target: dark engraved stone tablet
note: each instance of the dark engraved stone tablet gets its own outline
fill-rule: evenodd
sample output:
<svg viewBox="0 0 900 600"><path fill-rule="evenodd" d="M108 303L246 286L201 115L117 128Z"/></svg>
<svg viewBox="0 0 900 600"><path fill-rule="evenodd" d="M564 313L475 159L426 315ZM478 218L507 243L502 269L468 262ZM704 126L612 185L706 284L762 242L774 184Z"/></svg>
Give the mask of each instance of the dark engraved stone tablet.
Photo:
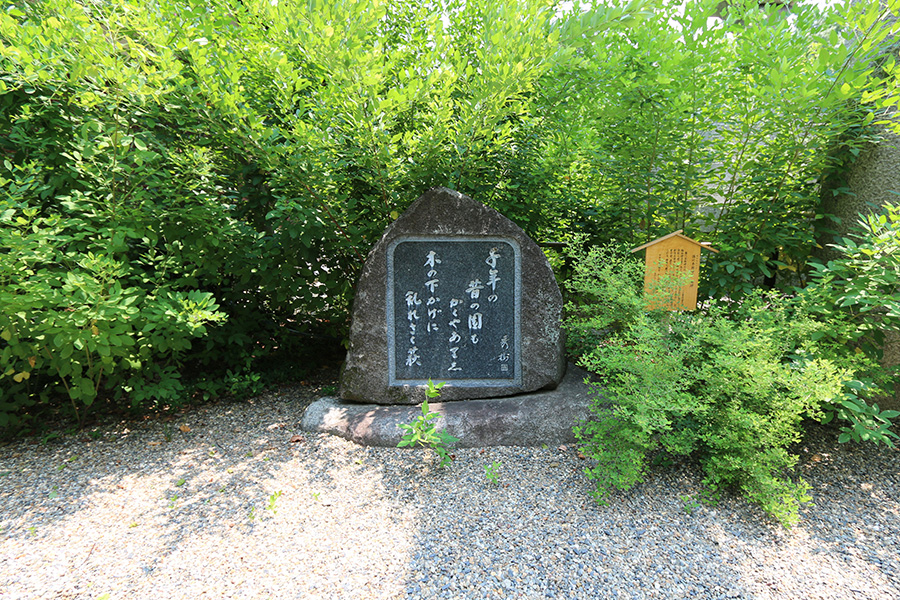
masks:
<svg viewBox="0 0 900 600"><path fill-rule="evenodd" d="M341 377L341 397L345 400L383 404L418 404L426 398L427 380L447 383L441 390L440 401L494 398L556 387L565 372L564 341L561 329L562 299L552 271L542 250L522 229L496 211L460 193L444 188L433 188L413 203L385 232L369 253L356 288L347 358Z"/></svg>
<svg viewBox="0 0 900 600"><path fill-rule="evenodd" d="M512 238L405 236L394 241L387 249L387 311L390 385L423 385L429 379L448 382L456 386L506 386L520 381L521 252L518 243Z"/></svg>

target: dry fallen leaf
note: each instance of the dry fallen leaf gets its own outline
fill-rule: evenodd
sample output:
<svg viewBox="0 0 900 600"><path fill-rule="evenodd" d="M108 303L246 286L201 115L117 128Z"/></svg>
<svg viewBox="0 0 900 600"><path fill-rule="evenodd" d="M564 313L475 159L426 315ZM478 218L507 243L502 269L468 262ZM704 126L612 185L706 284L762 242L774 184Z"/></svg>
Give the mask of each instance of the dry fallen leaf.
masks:
<svg viewBox="0 0 900 600"><path fill-rule="evenodd" d="M189 426L185 425L181 425L179 428L181 432L185 433L189 433L191 430L191 428Z"/></svg>
<svg viewBox="0 0 900 600"><path fill-rule="evenodd" d="M588 457L580 451L578 452L577 453L577 457L582 460L586 459Z"/></svg>
<svg viewBox="0 0 900 600"><path fill-rule="evenodd" d="M156 441L155 441L148 442L148 445L151 446L157 446L161 444L161 442Z"/></svg>
<svg viewBox="0 0 900 600"><path fill-rule="evenodd" d="M305 442L305 438L302 435L296 434L290 437L289 441L290 443Z"/></svg>

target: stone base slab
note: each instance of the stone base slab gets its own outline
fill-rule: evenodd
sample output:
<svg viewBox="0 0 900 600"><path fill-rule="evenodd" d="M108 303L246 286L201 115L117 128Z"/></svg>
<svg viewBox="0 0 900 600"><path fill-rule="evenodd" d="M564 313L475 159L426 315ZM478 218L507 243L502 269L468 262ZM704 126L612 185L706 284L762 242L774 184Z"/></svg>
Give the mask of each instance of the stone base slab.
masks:
<svg viewBox="0 0 900 600"><path fill-rule="evenodd" d="M457 447L514 446L534 446L575 442L572 426L590 416L591 386L584 382L591 374L570 364L565 377L556 389L500 398L430 403L430 410L442 416L434 422L439 430L444 430L458 438ZM409 423L421 415L421 406L362 404L326 397L311 404L303 416L301 428L306 431L329 433L366 446L397 447L403 432L398 425Z"/></svg>

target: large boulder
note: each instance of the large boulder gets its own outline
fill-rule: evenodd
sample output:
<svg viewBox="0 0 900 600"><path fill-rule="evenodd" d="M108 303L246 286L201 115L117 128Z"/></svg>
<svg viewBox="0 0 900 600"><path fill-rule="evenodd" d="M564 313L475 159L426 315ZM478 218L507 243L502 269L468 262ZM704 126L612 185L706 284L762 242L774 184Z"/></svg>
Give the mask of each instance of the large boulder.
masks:
<svg viewBox="0 0 900 600"><path fill-rule="evenodd" d="M447 383L441 390L441 401L493 398L556 387L565 373L564 339L560 328L563 302L553 273L542 250L522 229L496 211L460 193L444 188L433 188L413 203L387 230L368 255L357 286L352 313L349 351L342 375L340 395L343 400L380 404L418 404L424 400L428 380Z"/></svg>

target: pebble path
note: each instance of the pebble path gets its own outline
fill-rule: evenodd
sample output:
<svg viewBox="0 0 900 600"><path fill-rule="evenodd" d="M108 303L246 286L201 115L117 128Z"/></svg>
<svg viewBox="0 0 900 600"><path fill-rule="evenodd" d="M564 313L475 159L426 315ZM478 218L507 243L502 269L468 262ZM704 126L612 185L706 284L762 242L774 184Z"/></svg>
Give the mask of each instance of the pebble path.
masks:
<svg viewBox="0 0 900 600"><path fill-rule="evenodd" d="M310 388L294 388L241 403L224 403L193 409L168 422L157 420L114 424L41 444L26 440L0 446L0 599L354 599L618 598L779 599L900 599L900 451L837 443L834 430L815 425L799 448L799 473L811 484L815 505L804 507L800 525L785 531L740 497L728 495L715 507L698 503L701 475L690 461L650 470L645 484L614 494L608 507L595 503L576 447L522 448L509 447L457 450L454 464L443 470L429 451L362 447L328 435L300 433L299 420L312 395ZM498 481L487 480L485 467L497 463Z"/></svg>

